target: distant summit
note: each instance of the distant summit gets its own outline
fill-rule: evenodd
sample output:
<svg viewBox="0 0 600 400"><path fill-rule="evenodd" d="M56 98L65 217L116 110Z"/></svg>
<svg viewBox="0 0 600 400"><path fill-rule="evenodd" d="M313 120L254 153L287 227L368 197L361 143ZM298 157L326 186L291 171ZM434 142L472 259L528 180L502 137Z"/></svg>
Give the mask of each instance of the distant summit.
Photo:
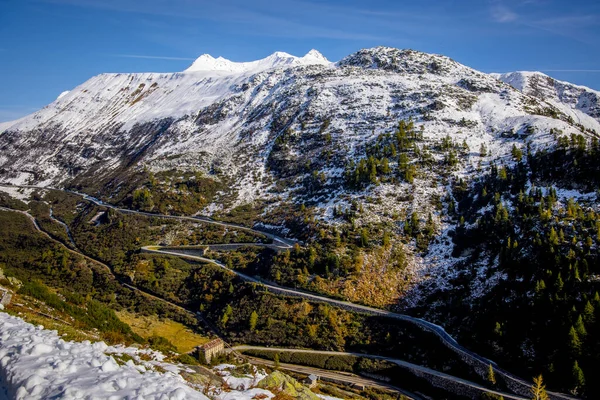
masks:
<svg viewBox="0 0 600 400"><path fill-rule="evenodd" d="M328 65L332 64L319 52L313 49L302 57L297 57L284 52L276 52L263 59L249 62L234 62L222 57L215 58L208 54L203 54L187 69L183 72L196 72L217 71L231 73L257 72L280 67L286 67L304 65Z"/></svg>

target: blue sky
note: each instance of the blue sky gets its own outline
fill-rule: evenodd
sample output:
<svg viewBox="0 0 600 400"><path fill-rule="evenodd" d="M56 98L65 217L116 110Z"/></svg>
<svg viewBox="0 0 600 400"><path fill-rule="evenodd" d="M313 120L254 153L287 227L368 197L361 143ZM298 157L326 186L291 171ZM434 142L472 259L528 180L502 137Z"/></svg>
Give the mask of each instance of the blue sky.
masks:
<svg viewBox="0 0 600 400"><path fill-rule="evenodd" d="M315 47L333 62L361 48L383 45L444 54L460 62L485 72L502 72L518 70L541 70L556 78L600 89L600 1L578 0L327 0L210 0L0 0L0 121L11 120L30 113L54 100L61 91L71 89L94 75L104 72L170 72L183 70L199 55L207 53L237 61L247 61L262 58L278 50L301 56Z"/></svg>

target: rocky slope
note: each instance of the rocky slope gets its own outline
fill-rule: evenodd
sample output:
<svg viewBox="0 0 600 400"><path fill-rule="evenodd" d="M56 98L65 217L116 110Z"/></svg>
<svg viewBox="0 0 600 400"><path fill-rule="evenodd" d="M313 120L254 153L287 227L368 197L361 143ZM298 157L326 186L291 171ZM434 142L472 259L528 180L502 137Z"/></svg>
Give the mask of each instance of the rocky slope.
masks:
<svg viewBox="0 0 600 400"><path fill-rule="evenodd" d="M298 226L314 225L315 219L328 226L346 226L349 211L352 227L368 226L376 240L383 240L384 230L403 236L402 222L415 213L423 225L428 218L429 234L440 237L426 258L417 257L409 263L411 273L425 274L432 266L443 265L451 247L442 216L450 180L477 175L480 167L491 160L508 161L512 146L534 149L551 145L556 135L592 134L595 127L593 91L559 84L548 87L550 80L487 75L440 55L380 47L360 51L332 64L314 50L302 58L279 52L255 62L239 63L203 55L182 73L103 74L96 76L30 116L0 126L0 180L5 182L73 187L116 202L129 198L130 204L150 211L162 206L164 211L208 214L225 213L237 206L259 203L259 215L249 219L273 225L296 237L302 230ZM375 297L384 292L394 297L406 278L403 271L389 276L390 254L370 254L361 261L362 282L347 281L344 287L319 287L327 292L361 293ZM197 200L180 209L167 202L174 197ZM291 219L292 211L302 205L310 208L310 214ZM398 135L400 120L410 132L406 143ZM405 238L404 243L420 252L424 247ZM379 287L381 273L390 284ZM574 95L591 100L573 103ZM318 226L301 239L307 239L319 230ZM132 193L143 186L148 193Z"/></svg>
<svg viewBox="0 0 600 400"><path fill-rule="evenodd" d="M297 139L286 157L291 160L317 156L314 148L324 136L332 135L330 150L342 159L351 158L379 133L393 130L399 120L410 117L423 126L426 138L436 138L448 134L475 149L485 142L496 156L504 152L502 133L523 133L531 125L542 133L553 127L566 131L579 131L561 110L501 83L492 77L459 64L445 57L406 50L377 48L360 51L333 65L314 50L301 59L278 52L266 59L250 63L236 63L203 55L184 73L162 74L102 74L91 79L37 112L18 121L0 126L1 176L4 181L64 185L82 175L107 176L118 168L185 169L212 171L217 169L232 178L239 193L238 204L255 198L253 187L268 186L266 162L275 139L290 128ZM339 175L340 163L318 166L329 179ZM543 141L542 134L532 140Z"/></svg>
<svg viewBox="0 0 600 400"><path fill-rule="evenodd" d="M539 72L525 72L521 71L502 74L491 74L502 81L507 83L526 94L530 95L551 104L567 115L571 117L573 121L597 132L600 131L600 92L586 87L572 84L568 82L560 81Z"/></svg>

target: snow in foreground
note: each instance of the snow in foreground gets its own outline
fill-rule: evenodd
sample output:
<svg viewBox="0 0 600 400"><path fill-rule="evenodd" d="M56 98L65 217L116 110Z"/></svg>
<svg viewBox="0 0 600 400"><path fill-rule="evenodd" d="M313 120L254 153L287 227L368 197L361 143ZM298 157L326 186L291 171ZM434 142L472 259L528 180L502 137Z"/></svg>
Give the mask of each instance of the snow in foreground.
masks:
<svg viewBox="0 0 600 400"><path fill-rule="evenodd" d="M172 372L162 373L151 371L130 361L120 366L112 357L105 354L108 346L101 342L96 343L84 342L66 342L59 337L56 331L48 331L0 311L0 400L9 399L45 399L49 398L76 399L198 399L209 400L206 396L190 388L180 376Z"/></svg>

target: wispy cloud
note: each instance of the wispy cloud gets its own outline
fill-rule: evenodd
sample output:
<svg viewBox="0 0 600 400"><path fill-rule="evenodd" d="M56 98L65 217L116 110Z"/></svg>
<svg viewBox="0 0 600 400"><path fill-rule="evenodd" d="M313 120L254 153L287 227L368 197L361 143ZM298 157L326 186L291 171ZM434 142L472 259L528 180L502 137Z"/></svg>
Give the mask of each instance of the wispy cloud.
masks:
<svg viewBox="0 0 600 400"><path fill-rule="evenodd" d="M123 58L146 59L153 59L170 60L181 61L181 60L188 61L192 61L196 58L180 57L163 56L145 55L122 54L111 54L110 56Z"/></svg>
<svg viewBox="0 0 600 400"><path fill-rule="evenodd" d="M599 38L597 33L600 22L600 16L597 11L590 9L584 12L575 8L565 9L550 5L551 0L488 0L490 17L496 22L505 24L510 23L516 26L536 30L548 34L565 37L578 42L590 45L596 45ZM528 34L527 29L523 34Z"/></svg>
<svg viewBox="0 0 600 400"><path fill-rule="evenodd" d="M33 0L47 3L68 5L80 7L102 9L128 13L166 17L216 21L220 23L233 23L246 34L250 34L258 36L281 36L299 38L315 38L349 40L381 40L386 38L372 33L357 32L354 25L350 30L329 27L322 24L312 24L299 19L288 13L282 13L278 16L273 14L277 12L271 4L269 10L255 11L250 11L247 4L240 1L216 2L205 0L190 1L186 0L172 0L167 8L163 0L147 0L143 3L132 0ZM312 10L300 9L297 13L306 14ZM317 16L314 12L312 16Z"/></svg>
<svg viewBox="0 0 600 400"><path fill-rule="evenodd" d="M491 17L497 22L504 23L513 22L519 19L519 15L505 5L501 3L496 3L491 6L490 13L491 11Z"/></svg>
<svg viewBox="0 0 600 400"><path fill-rule="evenodd" d="M553 35L566 37L581 43L597 46L598 40L597 27L600 22L600 15L593 14L587 15L569 15L557 17L537 18L530 18L527 22L523 22L523 25L532 28L549 33Z"/></svg>
<svg viewBox="0 0 600 400"><path fill-rule="evenodd" d="M600 69L540 69L541 72L564 72L583 73L600 73Z"/></svg>

